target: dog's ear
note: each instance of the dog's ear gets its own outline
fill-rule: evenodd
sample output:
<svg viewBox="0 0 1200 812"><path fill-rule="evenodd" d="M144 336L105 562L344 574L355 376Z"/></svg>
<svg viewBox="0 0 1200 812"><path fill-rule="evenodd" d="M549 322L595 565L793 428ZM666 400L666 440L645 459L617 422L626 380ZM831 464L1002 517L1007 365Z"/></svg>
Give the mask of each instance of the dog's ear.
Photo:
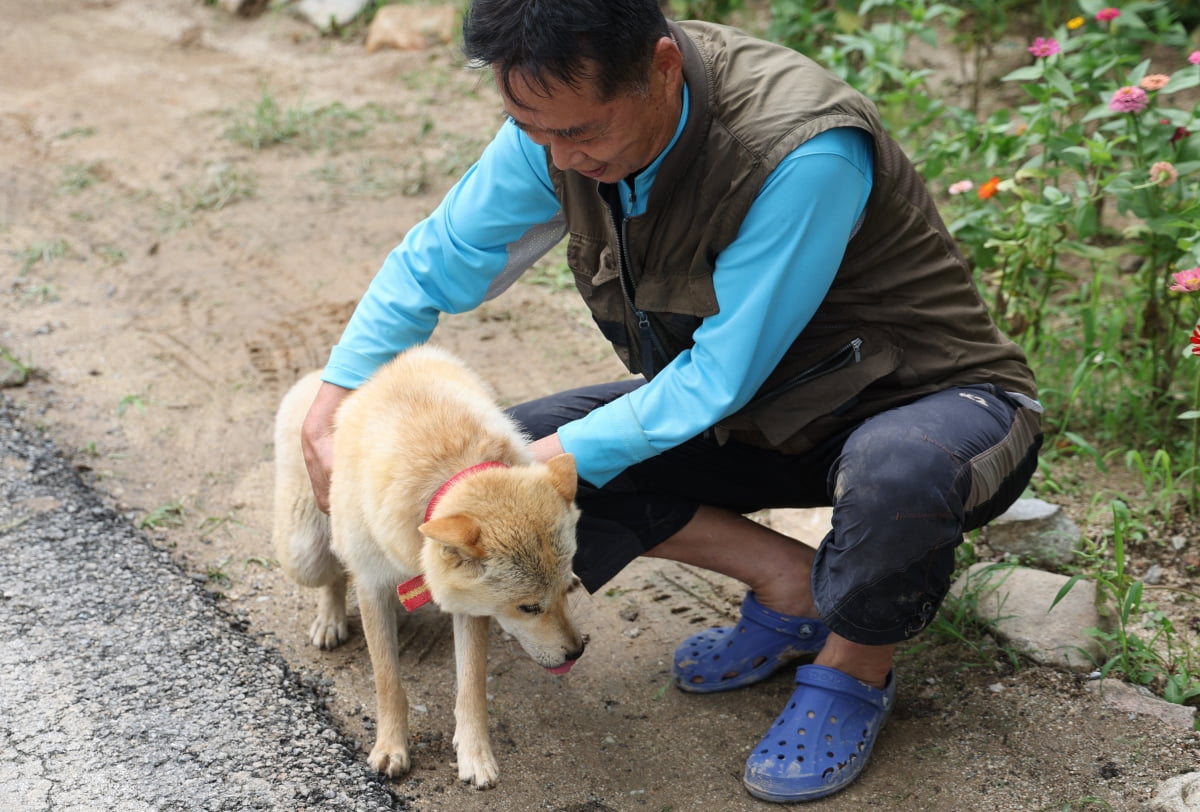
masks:
<svg viewBox="0 0 1200 812"><path fill-rule="evenodd" d="M563 453L556 456L547 461L546 465L550 472L550 481L555 490L568 502L574 499L577 488L577 475L573 454Z"/></svg>
<svg viewBox="0 0 1200 812"><path fill-rule="evenodd" d="M431 520L419 526L418 531L423 535L453 549L464 558L479 559L485 555L485 551L480 543L481 527L475 519L465 515L456 515Z"/></svg>

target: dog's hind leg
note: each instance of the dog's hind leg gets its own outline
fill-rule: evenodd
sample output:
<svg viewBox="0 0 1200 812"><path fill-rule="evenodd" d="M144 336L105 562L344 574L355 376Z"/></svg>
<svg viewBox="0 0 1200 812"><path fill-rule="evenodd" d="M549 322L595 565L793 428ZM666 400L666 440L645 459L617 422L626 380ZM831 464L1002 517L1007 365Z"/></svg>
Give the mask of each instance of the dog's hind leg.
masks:
<svg viewBox="0 0 1200 812"><path fill-rule="evenodd" d="M457 614L453 614L456 663L457 691L455 711L456 727L453 739L457 755L459 779L481 789L494 786L499 776L498 766L490 744L488 728L486 689L487 652L490 618Z"/></svg>
<svg viewBox="0 0 1200 812"><path fill-rule="evenodd" d="M395 592L391 589L376 589L360 583L358 587L358 598L364 631L374 672L377 703L377 732L376 741L368 757L368 762L372 768L394 779L409 770L408 740L409 734L407 696L400 679L398 628L395 606Z"/></svg>

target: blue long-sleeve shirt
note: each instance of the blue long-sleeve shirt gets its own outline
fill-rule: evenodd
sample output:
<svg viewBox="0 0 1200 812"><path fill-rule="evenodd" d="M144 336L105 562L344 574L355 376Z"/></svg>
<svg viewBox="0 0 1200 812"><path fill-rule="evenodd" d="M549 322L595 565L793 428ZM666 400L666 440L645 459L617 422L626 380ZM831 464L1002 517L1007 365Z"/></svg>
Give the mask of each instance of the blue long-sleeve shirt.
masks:
<svg viewBox="0 0 1200 812"><path fill-rule="evenodd" d="M719 312L704 319L694 334L694 346L677 357L644 386L559 429L563 449L573 454L581 478L601 486L627 467L690 439L746 404L808 322L828 290L865 206L873 180L872 144L868 133L843 127L814 137L787 156L767 179L734 240L717 258L713 279ZM413 227L376 275L331 355L322 379L354 389L397 353L430 337L440 312L459 313L479 305L500 280L509 281L563 236L559 205L546 166L544 150L510 123L505 123L474 166L455 185L431 215ZM621 200L636 202L627 217L641 214L664 156L674 145L674 139L656 160L636 176L633 196L623 180ZM675 138L686 118L686 105Z"/></svg>

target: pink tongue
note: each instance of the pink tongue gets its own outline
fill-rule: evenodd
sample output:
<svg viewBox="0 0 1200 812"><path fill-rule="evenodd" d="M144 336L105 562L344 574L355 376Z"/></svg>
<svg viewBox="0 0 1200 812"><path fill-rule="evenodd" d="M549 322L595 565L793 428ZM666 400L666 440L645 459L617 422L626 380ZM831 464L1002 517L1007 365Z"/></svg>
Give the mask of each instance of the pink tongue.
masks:
<svg viewBox="0 0 1200 812"><path fill-rule="evenodd" d="M555 675L561 675L567 673L575 663L575 660L570 660L557 667L547 669L549 672Z"/></svg>

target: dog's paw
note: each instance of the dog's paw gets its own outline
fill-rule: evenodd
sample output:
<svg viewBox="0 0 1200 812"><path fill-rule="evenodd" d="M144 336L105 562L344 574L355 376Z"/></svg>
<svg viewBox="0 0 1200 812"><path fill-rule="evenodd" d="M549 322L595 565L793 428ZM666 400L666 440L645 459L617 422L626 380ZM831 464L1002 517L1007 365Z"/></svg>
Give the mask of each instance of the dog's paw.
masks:
<svg viewBox="0 0 1200 812"><path fill-rule="evenodd" d="M485 742L481 746L477 745L469 747L457 745L458 776L461 781L472 784L476 789L487 789L495 786L499 777L498 765L489 745Z"/></svg>
<svg viewBox="0 0 1200 812"><path fill-rule="evenodd" d="M405 745L398 746L377 742L368 757L368 764L375 770L392 778L396 778L408 772L410 765L409 756Z"/></svg>
<svg viewBox="0 0 1200 812"><path fill-rule="evenodd" d="M330 618L319 615L311 624L309 631L310 639L313 645L321 649L326 650L335 648L346 642L349 638L349 630L348 623L344 615L339 618Z"/></svg>

